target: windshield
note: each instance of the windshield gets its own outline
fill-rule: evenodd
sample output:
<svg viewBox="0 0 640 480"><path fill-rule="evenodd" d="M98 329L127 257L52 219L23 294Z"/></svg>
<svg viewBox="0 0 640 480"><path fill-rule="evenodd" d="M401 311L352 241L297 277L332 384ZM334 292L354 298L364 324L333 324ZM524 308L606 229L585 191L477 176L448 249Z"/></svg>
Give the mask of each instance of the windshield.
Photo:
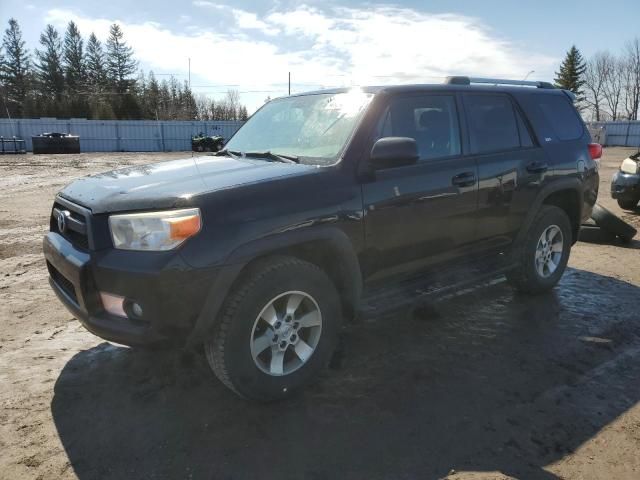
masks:
<svg viewBox="0 0 640 480"><path fill-rule="evenodd" d="M269 152L274 154L298 157L306 163L333 163L349 138L372 96L357 89L345 93L317 94L281 98L268 103L251 117L247 123L236 133L226 146L226 150L241 152Z"/></svg>

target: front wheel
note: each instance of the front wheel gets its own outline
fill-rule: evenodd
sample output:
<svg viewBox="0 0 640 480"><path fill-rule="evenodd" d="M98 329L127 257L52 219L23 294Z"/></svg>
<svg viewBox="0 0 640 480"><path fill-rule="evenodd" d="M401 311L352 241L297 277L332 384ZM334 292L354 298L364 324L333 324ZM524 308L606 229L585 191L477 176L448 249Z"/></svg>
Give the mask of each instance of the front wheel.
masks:
<svg viewBox="0 0 640 480"><path fill-rule="evenodd" d="M520 291L531 293L540 293L550 289L557 284L566 267L568 260L572 243L572 231L569 219L565 211L555 206L543 205L530 226L523 241L515 250L515 256L516 268L507 274L508 280Z"/></svg>
<svg viewBox="0 0 640 480"><path fill-rule="evenodd" d="M205 344L205 351L210 366L218 378L228 387L243 397L261 401L269 401L285 397L311 381L327 365L336 346L341 320L340 300L333 283L321 269L314 265L292 257L275 257L251 267L241 284L231 293L225 304L222 315Z"/></svg>

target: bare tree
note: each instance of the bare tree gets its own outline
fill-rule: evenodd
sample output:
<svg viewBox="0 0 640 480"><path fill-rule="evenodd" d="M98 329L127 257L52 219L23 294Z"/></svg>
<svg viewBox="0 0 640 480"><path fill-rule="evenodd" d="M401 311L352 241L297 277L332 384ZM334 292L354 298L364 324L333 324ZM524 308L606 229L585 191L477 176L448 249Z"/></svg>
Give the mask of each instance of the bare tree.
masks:
<svg viewBox="0 0 640 480"><path fill-rule="evenodd" d="M629 120L638 119L640 103L640 38L637 37L626 43L622 59L623 65L625 104L626 113Z"/></svg>
<svg viewBox="0 0 640 480"><path fill-rule="evenodd" d="M603 95L608 112L612 120L615 121L619 118L619 114L623 97L624 73L624 67L623 62L614 55L609 52L603 52L606 74L603 90Z"/></svg>
<svg viewBox="0 0 640 480"><path fill-rule="evenodd" d="M602 52L597 52L587 63L584 75L585 101L591 114L592 119L599 122L602 118L602 110L604 99L604 88L606 81L608 70L608 66L607 55Z"/></svg>
<svg viewBox="0 0 640 480"><path fill-rule="evenodd" d="M247 115L246 107L240 103L240 98L238 90L228 90L224 98L220 100L210 98L203 94L198 95L195 100L197 112L197 118L200 120L227 120L234 121L246 119Z"/></svg>

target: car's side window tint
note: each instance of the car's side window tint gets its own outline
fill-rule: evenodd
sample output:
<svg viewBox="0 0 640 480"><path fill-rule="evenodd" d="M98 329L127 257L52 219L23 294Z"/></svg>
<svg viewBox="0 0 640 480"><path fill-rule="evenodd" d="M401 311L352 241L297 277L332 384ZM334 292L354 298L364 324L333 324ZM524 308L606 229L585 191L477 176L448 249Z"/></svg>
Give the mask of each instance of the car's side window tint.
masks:
<svg viewBox="0 0 640 480"><path fill-rule="evenodd" d="M546 120L551 126L560 140L574 140L580 138L583 134L584 130L582 121L574 108L565 95L536 94L536 101L540 108Z"/></svg>
<svg viewBox="0 0 640 480"><path fill-rule="evenodd" d="M529 131L523 119L521 114L516 109L514 114L516 114L521 146L525 148L534 146L534 144Z"/></svg>
<svg viewBox="0 0 640 480"><path fill-rule="evenodd" d="M465 109L469 127L470 152L477 154L510 150L520 147L520 137L513 106L509 98L503 95L465 95L464 99Z"/></svg>
<svg viewBox="0 0 640 480"><path fill-rule="evenodd" d="M378 138L391 136L415 138L421 162L422 161L457 155L461 154L460 145L460 136L455 98L449 95L402 96L393 100L389 108L380 121L378 129Z"/></svg>

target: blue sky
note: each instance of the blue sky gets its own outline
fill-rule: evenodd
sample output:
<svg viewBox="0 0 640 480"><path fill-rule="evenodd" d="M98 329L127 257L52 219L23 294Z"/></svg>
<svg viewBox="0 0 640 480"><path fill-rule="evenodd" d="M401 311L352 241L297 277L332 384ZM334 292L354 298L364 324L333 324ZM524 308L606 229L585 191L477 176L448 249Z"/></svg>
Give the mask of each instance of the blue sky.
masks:
<svg viewBox="0 0 640 480"><path fill-rule="evenodd" d="M306 2L241 0L226 2L207 0L78 1L0 0L0 19L17 18L21 25L29 48L36 47L39 34L48 22L62 29L70 19L75 20L86 37L92 30L104 40L110 22L120 23L144 70L187 78L188 56L191 60L191 79L194 92L220 98L228 88L236 88L251 111L267 98L286 94L287 72L292 71L293 92L332 86L439 81L447 73L519 78L534 70L529 79L551 80L565 51L574 43L588 56L599 50L619 51L626 40L640 35L640 1L576 2L539 0L535 2L457 1L340 2L311 0Z"/></svg>

